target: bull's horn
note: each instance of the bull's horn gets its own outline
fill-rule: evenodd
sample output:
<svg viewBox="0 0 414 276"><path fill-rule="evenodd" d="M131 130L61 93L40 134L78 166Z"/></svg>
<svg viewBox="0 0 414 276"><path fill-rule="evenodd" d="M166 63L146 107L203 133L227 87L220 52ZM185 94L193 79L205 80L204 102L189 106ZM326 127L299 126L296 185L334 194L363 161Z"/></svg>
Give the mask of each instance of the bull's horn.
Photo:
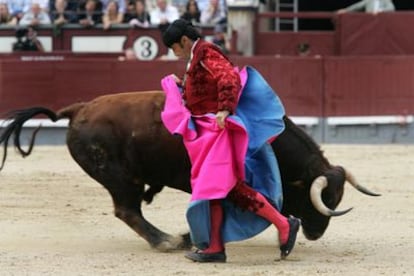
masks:
<svg viewBox="0 0 414 276"><path fill-rule="evenodd" d="M313 182L311 186L310 193L310 198L315 209L319 211L322 214L326 216L340 216L345 214L352 210L352 207L346 210L340 211L336 211L329 208L325 205L322 199L322 193L323 189L327 187L328 183L327 178L324 176L318 176Z"/></svg>
<svg viewBox="0 0 414 276"><path fill-rule="evenodd" d="M347 182L348 182L355 188L359 191L367 195L374 196L381 196L381 194L375 193L360 185L354 176L349 171L345 170L345 175Z"/></svg>

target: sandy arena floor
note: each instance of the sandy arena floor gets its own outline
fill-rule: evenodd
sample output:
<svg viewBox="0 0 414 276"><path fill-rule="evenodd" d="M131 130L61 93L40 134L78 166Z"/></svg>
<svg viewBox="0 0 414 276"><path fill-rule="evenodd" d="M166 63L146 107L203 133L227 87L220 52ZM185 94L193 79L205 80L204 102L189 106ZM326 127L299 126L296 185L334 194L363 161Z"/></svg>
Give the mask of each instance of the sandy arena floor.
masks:
<svg viewBox="0 0 414 276"><path fill-rule="evenodd" d="M112 204L109 194L97 183L86 175L71 158L66 147L48 147L36 146L31 156L23 160L11 150L5 168L0 173L0 275L212 275L376 275L414 275L414 146L398 145L323 145L322 147L332 162L346 167L354 173L362 184L383 195L377 198L366 196L347 186L340 210L353 206L354 210L342 217L332 219L325 235L319 241L308 241L300 234L294 251L287 261L277 260L279 255L276 231L272 227L251 240L229 244L227 248L228 263L223 264L201 264L193 263L183 257L183 252L161 253L151 249L145 241L139 237L122 222L113 216ZM189 196L179 191L166 189L155 198L153 205L143 206L146 218L160 228L172 234L179 234L188 231L184 215Z"/></svg>

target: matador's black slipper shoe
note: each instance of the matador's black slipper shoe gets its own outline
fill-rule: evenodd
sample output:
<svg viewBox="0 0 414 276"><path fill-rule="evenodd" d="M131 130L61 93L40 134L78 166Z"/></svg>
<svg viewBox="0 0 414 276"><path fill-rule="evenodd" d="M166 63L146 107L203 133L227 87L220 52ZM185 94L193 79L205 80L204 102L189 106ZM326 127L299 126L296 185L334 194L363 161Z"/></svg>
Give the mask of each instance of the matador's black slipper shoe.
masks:
<svg viewBox="0 0 414 276"><path fill-rule="evenodd" d="M197 251L186 253L185 257L195 262L203 262L201 263L210 262L218 262L222 263L226 262L226 255L224 251L216 253L204 253L200 250L195 250Z"/></svg>
<svg viewBox="0 0 414 276"><path fill-rule="evenodd" d="M297 233L301 224L301 220L291 215L288 219L289 226L290 226L289 230L289 234L288 241L284 244L280 246L281 256L282 261L284 259L290 254L294 247L297 235Z"/></svg>

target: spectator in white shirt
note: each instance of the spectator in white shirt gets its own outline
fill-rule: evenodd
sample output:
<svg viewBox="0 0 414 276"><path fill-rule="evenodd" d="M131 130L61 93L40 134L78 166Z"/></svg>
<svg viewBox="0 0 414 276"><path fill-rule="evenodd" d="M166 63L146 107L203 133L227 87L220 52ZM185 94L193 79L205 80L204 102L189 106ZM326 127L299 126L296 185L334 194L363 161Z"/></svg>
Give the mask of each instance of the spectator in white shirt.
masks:
<svg viewBox="0 0 414 276"><path fill-rule="evenodd" d="M165 25L169 23L171 23L177 19L179 19L179 13L177 8L172 5L168 4L166 0L157 0L157 8L152 11L151 11L150 15L151 19L151 23L155 25Z"/></svg>
<svg viewBox="0 0 414 276"><path fill-rule="evenodd" d="M208 24L213 25L226 23L226 11L222 9L220 5L219 0L210 0L209 6L205 9L201 11L200 22L203 24Z"/></svg>
<svg viewBox="0 0 414 276"><path fill-rule="evenodd" d="M196 0L198 6L201 12L206 9L207 9L210 4L210 0ZM227 11L227 9L226 0L219 0L220 9L226 11Z"/></svg>
<svg viewBox="0 0 414 276"><path fill-rule="evenodd" d="M19 23L21 25L25 25L36 26L40 25L51 24L51 21L49 16L47 12L41 9L40 5L38 3L34 3L29 11L25 13L24 14Z"/></svg>
<svg viewBox="0 0 414 276"><path fill-rule="evenodd" d="M28 0L26 3L26 4L23 11L26 12L28 12L31 8L33 4L39 4L40 8L44 11L48 12L49 10L49 0Z"/></svg>

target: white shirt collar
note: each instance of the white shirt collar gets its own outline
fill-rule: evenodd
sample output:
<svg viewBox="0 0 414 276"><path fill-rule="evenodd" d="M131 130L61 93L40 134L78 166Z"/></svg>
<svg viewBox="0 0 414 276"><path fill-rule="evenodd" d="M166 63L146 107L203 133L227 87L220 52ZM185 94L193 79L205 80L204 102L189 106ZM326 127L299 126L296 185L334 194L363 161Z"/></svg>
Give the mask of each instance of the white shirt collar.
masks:
<svg viewBox="0 0 414 276"><path fill-rule="evenodd" d="M188 71L190 67L192 59L193 59L194 54L194 50L196 45L200 40L201 39L197 39L193 44L191 48L190 59L188 61L186 69Z"/></svg>

